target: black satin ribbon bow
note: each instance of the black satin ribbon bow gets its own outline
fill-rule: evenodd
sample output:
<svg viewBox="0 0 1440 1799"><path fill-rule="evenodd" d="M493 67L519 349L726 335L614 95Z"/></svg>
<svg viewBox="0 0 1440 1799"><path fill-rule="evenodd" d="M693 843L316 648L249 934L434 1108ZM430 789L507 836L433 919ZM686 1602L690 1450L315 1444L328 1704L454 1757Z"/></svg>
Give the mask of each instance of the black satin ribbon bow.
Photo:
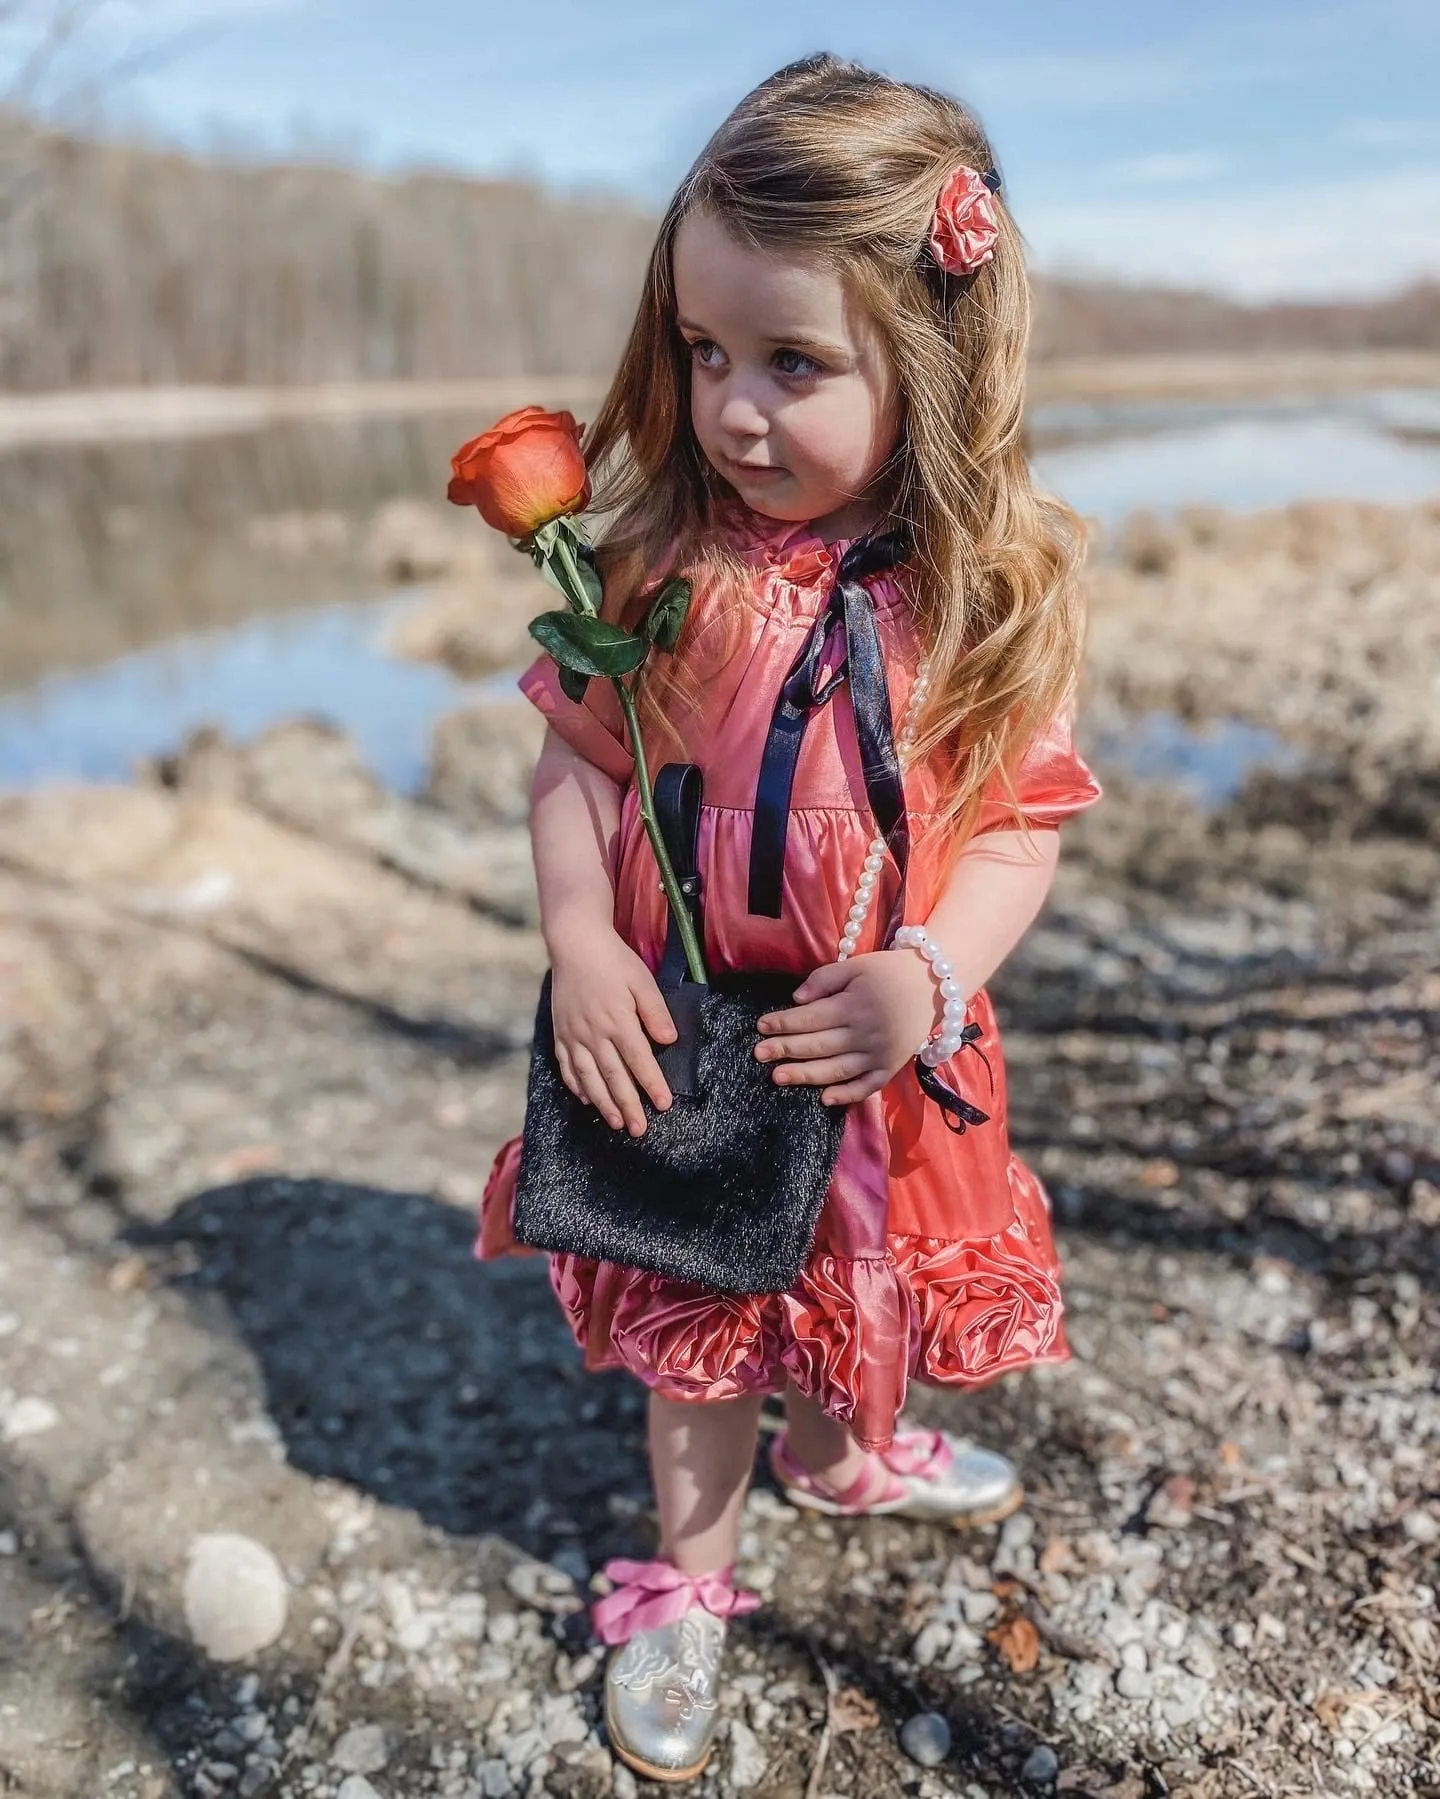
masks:
<svg viewBox="0 0 1440 1799"><path fill-rule="evenodd" d="M747 907L751 914L779 918L782 910L783 875L791 797L801 743L809 717L848 678L865 790L870 807L895 864L899 880L881 942L887 948L904 919L910 833L879 636L866 579L906 561L914 548L907 530L897 528L857 540L841 559L832 593L788 671L772 714L757 784L750 853ZM921 1089L941 1106L948 1127L960 1135L970 1126L988 1122L988 1115L948 1089L917 1055L913 1063ZM831 676L818 687L816 681L830 636L838 624L843 632L841 653ZM962 1047L977 1048L980 1025L970 1024L962 1035Z"/></svg>
<svg viewBox="0 0 1440 1799"><path fill-rule="evenodd" d="M900 880L885 938L902 923L909 831L883 662L871 598L864 580L902 562L912 550L908 534L898 529L858 539L842 557L828 603L815 622L784 681L771 719L757 785L749 867L748 912L771 917L781 917L783 874L791 794L803 735L810 716L848 676L867 799L900 873ZM835 625L843 627L843 648L831 677L817 688L816 678Z"/></svg>
<svg viewBox="0 0 1440 1799"><path fill-rule="evenodd" d="M990 1116L946 1087L918 1055L914 1059L915 1072L922 1090L941 1106L946 1126L956 1134L963 1135L967 1127L986 1123ZM959 1048L972 1048L985 1064L992 1091L994 1084L993 1071L976 1041L983 1033L980 1024L973 1022L963 1027Z"/></svg>

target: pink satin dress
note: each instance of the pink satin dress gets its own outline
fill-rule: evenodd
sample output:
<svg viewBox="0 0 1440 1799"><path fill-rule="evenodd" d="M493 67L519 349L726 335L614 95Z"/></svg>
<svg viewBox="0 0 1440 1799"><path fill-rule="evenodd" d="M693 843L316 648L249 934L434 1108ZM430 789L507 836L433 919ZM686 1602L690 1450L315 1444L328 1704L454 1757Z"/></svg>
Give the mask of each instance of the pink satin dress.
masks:
<svg viewBox="0 0 1440 1799"><path fill-rule="evenodd" d="M1038 1178L1009 1148L1003 1055L991 1002L982 988L968 1009L982 1036L935 1072L990 1119L958 1135L906 1065L882 1090L849 1107L841 1150L811 1251L795 1288L782 1294L738 1297L622 1266L559 1253L549 1256L551 1284L590 1369L624 1368L670 1399L702 1402L798 1387L873 1449L888 1446L909 1382L976 1387L1009 1370L1068 1358L1048 1198ZM834 960L875 825L867 805L847 684L809 717L791 799L780 918L747 913L748 856L756 780L773 706L787 672L829 594L848 540L825 546L811 530L735 509L729 539L750 570L736 651L711 668L703 664L720 628L698 586L684 652L705 669L701 712L685 719L685 756L702 764L705 790L699 844L708 968L809 970ZM580 705L563 695L550 657L538 656L518 685L566 742L624 785L614 925L653 971L666 937L666 904L642 818L620 711L609 682L592 681ZM1031 827L1051 829L1101 796L1061 717L1028 748L1016 786ZM900 578L886 573L869 581L897 733L921 652ZM935 805L935 773L918 763L904 771L913 842L905 922L924 922L940 894L942 857L927 824ZM511 1225L520 1136L500 1148L486 1182L477 1254L486 1259L517 1251ZM893 892L882 876L855 953L879 948ZM986 797L980 830L1013 828L1013 815L998 794Z"/></svg>

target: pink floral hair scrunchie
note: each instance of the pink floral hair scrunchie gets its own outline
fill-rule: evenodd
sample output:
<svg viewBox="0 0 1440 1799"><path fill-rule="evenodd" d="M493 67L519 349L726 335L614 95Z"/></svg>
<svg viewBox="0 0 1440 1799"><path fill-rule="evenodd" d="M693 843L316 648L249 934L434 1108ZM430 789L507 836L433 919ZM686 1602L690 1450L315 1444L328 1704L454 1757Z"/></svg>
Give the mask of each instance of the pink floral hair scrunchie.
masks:
<svg viewBox="0 0 1440 1799"><path fill-rule="evenodd" d="M943 184L936 203L928 245L932 258L943 271L957 275L970 274L992 259L999 230L992 185L999 186L992 170L984 177L972 167L961 165Z"/></svg>

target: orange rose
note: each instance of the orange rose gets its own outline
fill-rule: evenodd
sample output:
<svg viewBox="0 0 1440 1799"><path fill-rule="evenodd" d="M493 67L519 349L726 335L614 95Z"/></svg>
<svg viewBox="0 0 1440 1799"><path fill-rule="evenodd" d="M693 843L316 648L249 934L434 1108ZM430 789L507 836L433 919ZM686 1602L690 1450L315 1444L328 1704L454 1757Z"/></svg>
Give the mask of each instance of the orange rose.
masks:
<svg viewBox="0 0 1440 1799"><path fill-rule="evenodd" d="M589 476L579 445L582 429L569 412L551 413L530 405L507 415L486 432L465 444L452 459L453 477L447 490L450 502L476 506L488 524L511 537L528 538L544 524L563 515L583 510L590 497Z"/></svg>

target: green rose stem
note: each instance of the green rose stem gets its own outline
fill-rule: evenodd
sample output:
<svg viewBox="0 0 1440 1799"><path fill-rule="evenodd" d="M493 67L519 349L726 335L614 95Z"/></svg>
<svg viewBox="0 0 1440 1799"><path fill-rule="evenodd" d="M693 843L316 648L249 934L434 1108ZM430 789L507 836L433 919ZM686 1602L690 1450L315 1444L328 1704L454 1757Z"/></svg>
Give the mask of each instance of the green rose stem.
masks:
<svg viewBox="0 0 1440 1799"><path fill-rule="evenodd" d="M644 752L638 711L630 687L621 676L610 676L623 711L632 747L641 814L660 872L662 884L684 948L688 971L694 981L704 983L708 978L701 947L694 926L694 920L678 884L658 822L650 776ZM562 520L550 546L541 545L541 552L550 561L563 592L577 611L598 617L581 572L566 527L567 522Z"/></svg>

